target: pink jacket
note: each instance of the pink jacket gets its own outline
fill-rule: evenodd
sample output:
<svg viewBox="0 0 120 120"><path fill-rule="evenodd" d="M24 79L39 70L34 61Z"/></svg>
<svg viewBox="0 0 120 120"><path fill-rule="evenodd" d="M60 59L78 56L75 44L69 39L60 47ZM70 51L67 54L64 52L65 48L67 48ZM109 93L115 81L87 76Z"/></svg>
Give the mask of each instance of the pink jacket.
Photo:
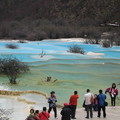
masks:
<svg viewBox="0 0 120 120"><path fill-rule="evenodd" d="M110 87L111 88L107 88L105 92L106 94L108 92L111 96L113 94L114 95L118 95L118 89L116 88L114 89Z"/></svg>

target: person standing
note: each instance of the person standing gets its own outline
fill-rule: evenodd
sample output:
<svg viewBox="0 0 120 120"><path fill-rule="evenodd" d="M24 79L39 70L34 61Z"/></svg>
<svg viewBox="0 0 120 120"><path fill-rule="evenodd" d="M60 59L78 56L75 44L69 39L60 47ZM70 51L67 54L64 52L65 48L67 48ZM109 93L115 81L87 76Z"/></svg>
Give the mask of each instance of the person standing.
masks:
<svg viewBox="0 0 120 120"><path fill-rule="evenodd" d="M103 116L105 119L106 115L106 110L105 103L106 95L102 93L102 92L101 88L99 91L99 95L97 96L98 100L98 117L102 116L101 115L101 108L103 112Z"/></svg>
<svg viewBox="0 0 120 120"><path fill-rule="evenodd" d="M34 114L34 120L40 120L39 115L39 110L36 110Z"/></svg>
<svg viewBox="0 0 120 120"><path fill-rule="evenodd" d="M55 92L53 91L49 94L51 94L49 98L48 97L49 108L48 113L50 113L53 108L54 113L54 117L57 118L57 112L56 105L57 99L55 95Z"/></svg>
<svg viewBox="0 0 120 120"><path fill-rule="evenodd" d="M89 119L89 110L90 112L90 117L92 118L93 117L92 106L92 101L91 100L93 99L93 95L90 93L90 89L87 89L86 91L87 93L85 95L85 104L87 115L85 118Z"/></svg>
<svg viewBox="0 0 120 120"><path fill-rule="evenodd" d="M34 109L30 109L30 113L29 116L24 120L34 120Z"/></svg>
<svg viewBox="0 0 120 120"><path fill-rule="evenodd" d="M118 89L116 88L116 84L114 83L113 82L112 87L106 89L105 93L109 92L108 93L110 94L111 100L111 106L115 106L116 104L116 97L118 94Z"/></svg>
<svg viewBox="0 0 120 120"><path fill-rule="evenodd" d="M40 120L49 120L50 116L48 112L46 112L47 108L45 107L43 107L43 110L40 114L39 112L39 116Z"/></svg>
<svg viewBox="0 0 120 120"><path fill-rule="evenodd" d="M71 112L70 105L68 103L64 103L64 106L61 111L61 116L62 114L61 120L71 120Z"/></svg>
<svg viewBox="0 0 120 120"><path fill-rule="evenodd" d="M94 94L94 98L93 109L94 111L98 111L98 103L97 94Z"/></svg>
<svg viewBox="0 0 120 120"><path fill-rule="evenodd" d="M72 119L76 119L75 115L76 113L77 103L78 97L79 99L78 92L76 91L74 91L74 95L71 96L69 100L69 103L71 108L72 114L71 115Z"/></svg>

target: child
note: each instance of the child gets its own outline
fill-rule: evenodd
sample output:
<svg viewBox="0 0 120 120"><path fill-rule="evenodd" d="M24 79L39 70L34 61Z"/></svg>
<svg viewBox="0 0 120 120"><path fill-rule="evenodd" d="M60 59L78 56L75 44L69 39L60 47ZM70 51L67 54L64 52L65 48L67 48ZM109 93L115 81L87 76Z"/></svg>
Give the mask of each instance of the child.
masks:
<svg viewBox="0 0 120 120"><path fill-rule="evenodd" d="M94 100L93 109L94 111L98 111L98 103L97 94L94 95Z"/></svg>
<svg viewBox="0 0 120 120"><path fill-rule="evenodd" d="M36 120L40 120L39 115L39 110L36 110L34 114L34 119Z"/></svg>

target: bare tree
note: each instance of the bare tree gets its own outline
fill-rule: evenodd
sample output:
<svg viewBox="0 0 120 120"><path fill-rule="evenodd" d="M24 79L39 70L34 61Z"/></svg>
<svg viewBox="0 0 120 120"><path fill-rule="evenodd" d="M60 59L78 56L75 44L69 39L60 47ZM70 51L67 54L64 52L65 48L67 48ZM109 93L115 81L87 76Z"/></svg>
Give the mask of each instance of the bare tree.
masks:
<svg viewBox="0 0 120 120"><path fill-rule="evenodd" d="M45 55L46 55L46 54L42 48L42 52L39 54L41 58L42 57Z"/></svg>
<svg viewBox="0 0 120 120"><path fill-rule="evenodd" d="M14 112L13 111L12 109L5 110L7 109L0 109L0 120L10 120L9 115Z"/></svg>
<svg viewBox="0 0 120 120"><path fill-rule="evenodd" d="M16 83L16 78L21 74L25 72L29 71L29 67L24 63L20 61L16 58L8 57L4 58L0 58L0 74L2 74L7 75L7 76L9 79L11 84L16 84L17 82Z"/></svg>
<svg viewBox="0 0 120 120"><path fill-rule="evenodd" d="M47 76L47 78L46 82L56 82L57 80L58 79L52 80L52 77L51 76Z"/></svg>

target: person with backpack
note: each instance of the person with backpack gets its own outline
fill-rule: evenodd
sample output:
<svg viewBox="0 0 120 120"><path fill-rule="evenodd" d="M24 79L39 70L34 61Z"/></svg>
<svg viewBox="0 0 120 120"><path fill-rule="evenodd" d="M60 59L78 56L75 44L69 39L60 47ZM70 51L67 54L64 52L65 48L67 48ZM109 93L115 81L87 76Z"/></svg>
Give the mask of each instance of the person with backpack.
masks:
<svg viewBox="0 0 120 120"><path fill-rule="evenodd" d="M61 111L61 116L62 114L61 120L71 120L71 116L72 110L71 112L70 105L68 103L64 103L64 106Z"/></svg>
<svg viewBox="0 0 120 120"><path fill-rule="evenodd" d="M94 100L92 93L90 93L90 89L87 89L86 91L87 93L85 95L85 104L87 115L85 118L89 119L89 110L90 112L90 116L92 119L93 115L92 108L93 104L93 100Z"/></svg>
<svg viewBox="0 0 120 120"><path fill-rule="evenodd" d="M70 108L71 106L72 116L71 114L72 119L76 119L75 115L76 113L77 103L78 97L79 99L78 92L76 91L74 91L74 95L71 95L70 99L69 100Z"/></svg>
<svg viewBox="0 0 120 120"><path fill-rule="evenodd" d="M43 110L40 114L39 112L39 116L40 120L49 120L50 116L50 115L47 111L46 113L47 108L45 107L43 107Z"/></svg>
<svg viewBox="0 0 120 120"><path fill-rule="evenodd" d="M101 114L101 108L103 111L103 117L106 118L106 108L105 103L106 95L102 93L102 92L101 88L99 91L99 95L97 96L98 100L98 116L96 116L100 118Z"/></svg>
<svg viewBox="0 0 120 120"><path fill-rule="evenodd" d="M29 116L24 120L34 120L34 109L30 109L30 113Z"/></svg>
<svg viewBox="0 0 120 120"><path fill-rule="evenodd" d="M115 106L116 104L116 97L118 94L118 89L116 88L116 84L114 82L111 87L107 88L105 92L106 94L108 92L111 98L111 106Z"/></svg>
<svg viewBox="0 0 120 120"><path fill-rule="evenodd" d="M57 110L56 105L57 99L55 95L55 92L53 91L49 94L51 94L49 98L48 97L49 108L48 113L50 113L53 108L54 113L54 117L57 118Z"/></svg>

